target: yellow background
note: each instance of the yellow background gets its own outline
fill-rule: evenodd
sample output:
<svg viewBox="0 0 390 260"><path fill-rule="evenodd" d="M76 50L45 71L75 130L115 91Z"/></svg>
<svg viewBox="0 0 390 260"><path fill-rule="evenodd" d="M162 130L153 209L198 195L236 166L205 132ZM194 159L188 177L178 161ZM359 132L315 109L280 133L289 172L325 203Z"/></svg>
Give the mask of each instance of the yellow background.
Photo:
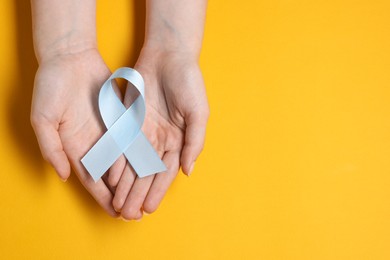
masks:
<svg viewBox="0 0 390 260"><path fill-rule="evenodd" d="M29 121L29 113L34 74L37 67L32 48L29 1L1 0L0 5L0 173L0 253L2 259L376 259L390 259L390 3L386 0L320 0L264 0L254 1L210 0L201 63L205 78L211 109L206 146L190 178L179 175L157 212L138 222L127 223L106 216L73 175L66 185L60 181L51 167L42 160ZM98 36L100 51L112 70L120 66L132 66L142 45L144 10L144 2L133 0L107 1L99 0L98 5Z"/></svg>

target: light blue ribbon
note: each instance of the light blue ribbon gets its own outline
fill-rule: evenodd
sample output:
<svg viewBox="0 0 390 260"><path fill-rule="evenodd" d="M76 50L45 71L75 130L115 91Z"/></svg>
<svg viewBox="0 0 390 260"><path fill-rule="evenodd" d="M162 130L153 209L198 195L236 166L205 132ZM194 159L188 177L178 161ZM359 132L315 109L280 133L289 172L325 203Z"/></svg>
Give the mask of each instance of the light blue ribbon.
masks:
<svg viewBox="0 0 390 260"><path fill-rule="evenodd" d="M99 107L102 118L108 130L88 152L81 160L82 163L94 180L96 182L112 165L123 153L139 177L143 177L157 173L166 171L166 167L158 155L141 130L144 121L145 113L144 90L144 82L142 77L136 70L129 68L118 68L103 85L99 94ZM115 93L111 81L117 78L123 78L132 84L139 93L136 99L127 110Z"/></svg>

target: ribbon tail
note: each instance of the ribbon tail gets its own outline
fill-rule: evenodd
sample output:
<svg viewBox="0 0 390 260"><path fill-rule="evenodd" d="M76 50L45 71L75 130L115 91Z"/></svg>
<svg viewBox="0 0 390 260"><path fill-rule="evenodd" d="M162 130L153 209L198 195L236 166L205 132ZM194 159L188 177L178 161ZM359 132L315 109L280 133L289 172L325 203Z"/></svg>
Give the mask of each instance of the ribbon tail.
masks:
<svg viewBox="0 0 390 260"><path fill-rule="evenodd" d="M98 141L88 152L81 160L82 163L86 169L90 174L96 183L111 166L117 159L122 153L122 150L119 148L111 134L107 131Z"/></svg>
<svg viewBox="0 0 390 260"><path fill-rule="evenodd" d="M141 130L130 146L126 150L124 153L126 157L129 161L131 165L139 177L143 177L151 175L156 173L165 172L167 169L165 165L159 157L153 147L142 132Z"/></svg>

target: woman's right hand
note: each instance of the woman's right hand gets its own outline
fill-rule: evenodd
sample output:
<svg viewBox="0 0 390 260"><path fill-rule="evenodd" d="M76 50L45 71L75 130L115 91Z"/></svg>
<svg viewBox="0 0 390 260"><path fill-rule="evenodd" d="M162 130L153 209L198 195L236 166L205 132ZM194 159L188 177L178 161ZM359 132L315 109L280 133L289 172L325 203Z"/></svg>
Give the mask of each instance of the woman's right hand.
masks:
<svg viewBox="0 0 390 260"><path fill-rule="evenodd" d="M58 54L40 61L40 65L36 74L31 113L31 121L38 140L43 157L53 166L60 177L64 181L69 177L72 166L80 181L100 205L112 216L118 216L112 205L114 187L110 187L107 181L99 180L96 184L81 163L81 159L103 134L105 129L101 119L98 107L98 95L101 86L111 73L96 49L92 48L78 52ZM111 167L110 172L123 171L126 161L122 158Z"/></svg>

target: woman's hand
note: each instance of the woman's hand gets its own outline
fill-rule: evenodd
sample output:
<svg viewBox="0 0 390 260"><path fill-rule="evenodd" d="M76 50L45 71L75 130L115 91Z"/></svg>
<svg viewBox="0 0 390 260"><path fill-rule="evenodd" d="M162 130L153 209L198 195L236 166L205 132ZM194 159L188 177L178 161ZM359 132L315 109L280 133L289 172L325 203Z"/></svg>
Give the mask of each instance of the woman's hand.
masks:
<svg viewBox="0 0 390 260"><path fill-rule="evenodd" d="M80 181L102 207L112 216L118 215L112 207L113 192L114 188L109 186L101 179L96 184L79 161L103 134L105 129L101 119L98 107L98 96L100 88L105 80L110 76L110 72L96 49L92 48L73 53L62 53L41 61L36 75L32 105L31 120L44 158L54 167L61 179L65 180L69 177L72 165ZM122 158L111 169L115 176L115 171L122 172L126 161Z"/></svg>
<svg viewBox="0 0 390 260"><path fill-rule="evenodd" d="M167 172L142 178L138 178L128 163L122 175L110 173L111 185L119 181L113 202L114 207L126 219L142 219L143 211L150 213L156 210L170 185L176 176L181 165L184 172L188 175L192 172L195 162L203 147L207 122L209 114L209 109L203 79L197 61L184 53L161 53L144 48L135 67L145 79L146 116L142 130L168 168ZM130 106L134 98L129 87L124 100L126 107Z"/></svg>

